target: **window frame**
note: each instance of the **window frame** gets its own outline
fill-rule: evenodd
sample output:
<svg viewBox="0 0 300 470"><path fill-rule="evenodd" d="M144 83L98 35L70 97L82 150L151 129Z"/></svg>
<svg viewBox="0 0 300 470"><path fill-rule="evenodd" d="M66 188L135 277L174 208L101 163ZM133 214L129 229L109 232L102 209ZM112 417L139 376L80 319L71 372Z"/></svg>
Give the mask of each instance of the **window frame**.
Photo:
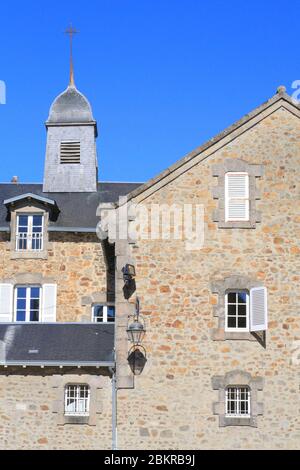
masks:
<svg viewBox="0 0 300 470"><path fill-rule="evenodd" d="M43 293L42 290L42 286L38 284L18 284L14 286L14 302L13 321L16 323L38 323L42 322L42 297ZM38 320L36 321L30 320L30 314L31 310L30 307L30 303L32 299L30 295L30 288L39 288L39 301ZM25 309L25 320L17 320L18 308L17 310L18 292L17 294L18 288L26 288Z"/></svg>
<svg viewBox="0 0 300 470"><path fill-rule="evenodd" d="M250 332L250 292L246 289L228 289L225 293L225 332ZM228 295L232 293L236 293L234 294L242 293L246 293L246 327L228 327L228 320L229 316L233 316L228 314L228 306L231 305L236 305L236 309L238 308L238 304L237 302L234 304L230 302L228 302ZM236 314L235 317L238 319L240 315Z"/></svg>
<svg viewBox="0 0 300 470"><path fill-rule="evenodd" d="M92 305L92 317L91 319L92 323L103 323L114 324L115 322L115 305L111 305L99 303L96 303ZM100 321L98 322L94 319L96 318L94 314L95 308L97 307L99 306L103 307L103 321ZM110 308L113 307L114 309L114 320L112 321L107 321L108 317L108 309Z"/></svg>
<svg viewBox="0 0 300 470"><path fill-rule="evenodd" d="M225 390L225 418L236 418L249 419L251 416L251 388L247 385L228 385ZM241 403L247 403L247 413L241 413ZM230 412L229 407L229 402L233 402L235 405L234 407L237 411L233 413ZM236 391L236 395L233 399L229 399L229 390L231 389ZM243 389L247 391L247 400L241 398L241 394Z"/></svg>
<svg viewBox="0 0 300 470"><path fill-rule="evenodd" d="M91 390L89 385L85 383L67 383L64 388L64 416L69 417L90 417L90 400ZM68 400L74 399L75 405L75 411L68 411L67 408L68 404ZM80 387L85 387L87 391L87 396L80 398ZM73 397L69 395L69 389L73 386L76 390L76 396ZM84 411L79 411L79 406L80 401L84 402Z"/></svg>
<svg viewBox="0 0 300 470"><path fill-rule="evenodd" d="M240 171L236 172L231 171L225 173L225 186L224 190L225 200L225 223L230 222L250 222L250 184L249 173ZM244 175L247 177L246 182L246 196L244 197L235 198L229 197L229 191L228 193L229 188L228 181L230 175ZM246 202L246 215L244 218L240 217L241 218L235 218L229 217L229 203L231 200L244 201Z"/></svg>
<svg viewBox="0 0 300 470"><path fill-rule="evenodd" d="M28 252L35 253L39 253L43 251L44 247L44 230L45 224L44 217L44 213L40 212L18 212L16 215L16 224L15 247L15 251L19 253L24 253ZM41 230L40 232L33 232L33 216L41 216L42 219ZM41 239L41 244L39 249L33 249L32 247L33 233L41 233L40 241ZM28 217L27 232L19 232L19 225L20 227L19 221L22 216ZM26 236L27 245L26 249L19 249L19 237L21 233L26 233L27 237Z"/></svg>

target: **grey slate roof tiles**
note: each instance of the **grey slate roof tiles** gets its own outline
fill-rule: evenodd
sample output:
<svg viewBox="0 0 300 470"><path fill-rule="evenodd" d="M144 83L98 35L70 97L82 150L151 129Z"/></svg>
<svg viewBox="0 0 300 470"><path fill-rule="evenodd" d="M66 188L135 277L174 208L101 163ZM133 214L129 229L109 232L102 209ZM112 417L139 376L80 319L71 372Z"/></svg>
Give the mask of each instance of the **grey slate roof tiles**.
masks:
<svg viewBox="0 0 300 470"><path fill-rule="evenodd" d="M60 214L55 222L50 222L50 226L65 227L73 227L90 228L95 229L99 220L96 216L96 211L99 203L117 202L119 197L127 194L135 189L143 183L128 183L100 182L98 185L98 191L87 193L49 193L43 192L43 184L26 184L0 183L0 227L5 227L9 228L9 223L7 219L7 210L3 203L4 200L28 193L32 193L42 197L51 199L55 201L60 211Z"/></svg>

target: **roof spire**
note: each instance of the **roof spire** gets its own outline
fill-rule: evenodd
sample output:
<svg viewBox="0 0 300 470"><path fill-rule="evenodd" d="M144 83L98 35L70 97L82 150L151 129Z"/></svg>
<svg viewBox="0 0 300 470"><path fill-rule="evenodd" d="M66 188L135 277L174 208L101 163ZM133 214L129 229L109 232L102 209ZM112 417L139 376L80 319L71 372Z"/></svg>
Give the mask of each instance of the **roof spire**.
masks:
<svg viewBox="0 0 300 470"><path fill-rule="evenodd" d="M69 28L67 29L66 29L65 33L69 35L70 39L70 71L69 86L71 87L75 87L74 77L73 58L73 35L77 34L80 31L78 31L72 27L72 23L71 23Z"/></svg>

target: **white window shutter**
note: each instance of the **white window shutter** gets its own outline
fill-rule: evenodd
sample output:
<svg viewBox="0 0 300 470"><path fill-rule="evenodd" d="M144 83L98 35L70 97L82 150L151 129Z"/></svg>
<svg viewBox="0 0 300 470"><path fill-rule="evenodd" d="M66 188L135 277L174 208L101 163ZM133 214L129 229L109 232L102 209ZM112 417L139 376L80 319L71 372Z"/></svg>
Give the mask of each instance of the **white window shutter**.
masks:
<svg viewBox="0 0 300 470"><path fill-rule="evenodd" d="M42 322L56 322L56 305L57 285L55 284L43 284L42 293L42 312L41 316Z"/></svg>
<svg viewBox="0 0 300 470"><path fill-rule="evenodd" d="M0 322L12 322L13 320L13 285L8 283L1 283L0 286Z"/></svg>
<svg viewBox="0 0 300 470"><path fill-rule="evenodd" d="M249 220L249 175L246 173L227 173L226 176L225 190L226 208L226 220Z"/></svg>
<svg viewBox="0 0 300 470"><path fill-rule="evenodd" d="M250 289L250 331L266 331L268 327L268 323L267 300L267 289L264 287L258 287Z"/></svg>

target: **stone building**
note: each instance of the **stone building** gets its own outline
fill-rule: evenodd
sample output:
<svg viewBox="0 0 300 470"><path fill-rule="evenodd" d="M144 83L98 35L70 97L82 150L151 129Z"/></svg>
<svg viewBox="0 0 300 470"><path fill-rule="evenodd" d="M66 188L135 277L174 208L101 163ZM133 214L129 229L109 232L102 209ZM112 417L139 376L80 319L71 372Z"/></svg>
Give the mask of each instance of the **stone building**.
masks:
<svg viewBox="0 0 300 470"><path fill-rule="evenodd" d="M71 81L67 89L53 101L46 124L47 136L44 184L22 184L16 179L0 187L0 447L6 449L109 449L113 446L122 449L196 449L267 448L287 449L298 448L300 440L299 397L300 296L299 291L300 262L299 221L300 110L281 86L273 97L227 129L145 184L98 182L96 145L97 125L89 103ZM137 298L146 333L141 345L132 346L127 335L128 326L136 315ZM142 358L145 366L140 376L137 370Z"/></svg>

